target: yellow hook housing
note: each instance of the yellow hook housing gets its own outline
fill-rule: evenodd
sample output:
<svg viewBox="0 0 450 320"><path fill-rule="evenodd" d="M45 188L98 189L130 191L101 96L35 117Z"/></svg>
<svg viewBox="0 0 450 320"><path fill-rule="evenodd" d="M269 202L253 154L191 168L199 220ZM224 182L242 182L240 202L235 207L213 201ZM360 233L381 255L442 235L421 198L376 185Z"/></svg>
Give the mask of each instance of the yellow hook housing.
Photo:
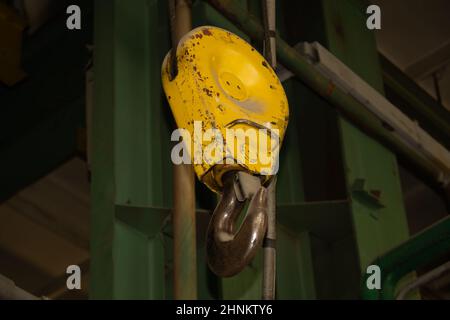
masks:
<svg viewBox="0 0 450 320"><path fill-rule="evenodd" d="M219 192L223 189L222 176L228 171L244 171L257 175L265 176L263 182L268 180L277 171L278 163L264 161L258 157L255 162L251 157L252 153L259 155L261 145L267 143L270 156L277 161L280 146L288 123L288 102L283 88L277 76L266 60L248 43L233 33L216 27L204 26L192 30L181 39L176 50L176 75L171 80L171 53L166 54L162 68L162 84L178 127L187 130L192 138L190 155L196 174L201 181L214 191ZM197 153L206 149L217 136L201 140L200 151L196 147L193 140L206 133L210 129L216 129L222 136L226 151L234 151L231 156L226 152L222 155L213 154L214 157L199 162L195 160ZM227 140L227 129L242 129L244 133L248 128L261 129L265 139L253 144L246 135L243 140L236 137ZM236 152L243 154L242 162L235 156Z"/></svg>

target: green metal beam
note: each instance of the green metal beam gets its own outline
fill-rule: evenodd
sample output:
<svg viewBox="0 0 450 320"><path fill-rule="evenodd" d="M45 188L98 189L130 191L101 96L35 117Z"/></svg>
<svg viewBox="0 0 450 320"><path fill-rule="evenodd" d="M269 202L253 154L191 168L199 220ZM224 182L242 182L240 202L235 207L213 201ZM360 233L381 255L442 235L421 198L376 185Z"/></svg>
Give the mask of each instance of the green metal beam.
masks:
<svg viewBox="0 0 450 320"><path fill-rule="evenodd" d="M359 130L345 119L340 117L339 121L347 189L351 202L354 229L361 272L365 272L366 268L375 257L407 239L409 234L400 183L400 179L395 154ZM365 23L367 18L363 2L356 0L337 1L323 0L323 5L328 49L378 91L383 92L381 70L379 63L374 34L366 28ZM360 197L363 191L369 195L376 195L369 201L370 197ZM362 180L363 188L354 189Z"/></svg>
<svg viewBox="0 0 450 320"><path fill-rule="evenodd" d="M113 261L113 248L115 213L114 196L115 192L114 169L114 112L110 111L114 103L114 82L113 78L114 58L114 36L111 30L114 25L114 8L109 3L96 1L94 9L94 43L96 47L94 54L95 89L94 100L94 107L92 113L92 118L95 125L92 129L92 143L91 168L92 172L91 195L91 230L90 253L91 257L89 298L94 299L112 299L114 295L113 276L114 272Z"/></svg>
<svg viewBox="0 0 450 320"><path fill-rule="evenodd" d="M380 266L382 279L380 290L368 289L366 282L370 275L365 274L362 279L362 286L363 298L368 299L395 299L396 287L399 280L408 273L413 271L430 263L439 258L450 251L450 218L446 217L426 229L383 255L375 259L372 264Z"/></svg>
<svg viewBox="0 0 450 320"><path fill-rule="evenodd" d="M168 117L168 108L164 103L160 85L160 62L168 50L169 42L166 5L160 1L135 1L131 7L127 2L115 0L111 2L95 1L95 37L94 70L95 94L93 116L92 159L91 281L90 298L118 298L161 299L166 297L165 282L165 241L162 232L167 211L157 208L171 208L171 177L169 143L170 121L161 121ZM142 222L138 228L133 221ZM142 223L143 214L146 220Z"/></svg>

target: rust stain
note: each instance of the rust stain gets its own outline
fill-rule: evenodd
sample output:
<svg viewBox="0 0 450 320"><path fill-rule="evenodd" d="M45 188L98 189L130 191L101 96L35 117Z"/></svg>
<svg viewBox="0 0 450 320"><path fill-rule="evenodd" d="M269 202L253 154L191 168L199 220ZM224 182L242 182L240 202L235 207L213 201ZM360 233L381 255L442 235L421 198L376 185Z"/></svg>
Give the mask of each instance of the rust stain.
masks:
<svg viewBox="0 0 450 320"><path fill-rule="evenodd" d="M203 91L210 97L212 97L212 91L207 88L203 88ZM207 112L208 114L208 111Z"/></svg>
<svg viewBox="0 0 450 320"><path fill-rule="evenodd" d="M212 35L211 31L207 28L203 28L205 29L202 29L203 34L208 36L212 36Z"/></svg>

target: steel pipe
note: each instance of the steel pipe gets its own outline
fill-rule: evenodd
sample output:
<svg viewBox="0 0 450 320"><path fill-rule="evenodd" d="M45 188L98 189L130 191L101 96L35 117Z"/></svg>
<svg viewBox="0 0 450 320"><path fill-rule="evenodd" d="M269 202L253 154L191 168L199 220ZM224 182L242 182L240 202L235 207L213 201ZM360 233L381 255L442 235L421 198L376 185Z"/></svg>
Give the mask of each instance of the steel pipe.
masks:
<svg viewBox="0 0 450 320"><path fill-rule="evenodd" d="M276 0L263 0L262 9L263 13L264 33L264 55L266 59L270 64L275 71L277 65L276 56Z"/></svg>
<svg viewBox="0 0 450 320"><path fill-rule="evenodd" d="M195 199L195 183L193 167L189 164L173 165L173 201L174 205L172 217L173 229L173 265L174 299L188 299L192 300L197 298L197 266L196 243L196 222ZM169 5L171 26L172 48L172 53L175 52L179 41L183 35L192 29L190 1L186 0L170 0Z"/></svg>
<svg viewBox="0 0 450 320"><path fill-rule="evenodd" d="M275 175L272 179L268 188L268 207L267 211L268 219L268 224L266 234L263 243L263 270L262 293L262 300L273 300L275 296L276 268L276 184L277 178ZM276 50L276 0L263 0L264 43L264 56L274 70L277 68Z"/></svg>
<svg viewBox="0 0 450 320"><path fill-rule="evenodd" d="M403 288L402 289L397 296L397 300L404 300L409 293L414 290L419 288L440 277L445 273L449 271L450 269L450 261L434 269L419 277L415 280L410 283Z"/></svg>
<svg viewBox="0 0 450 320"><path fill-rule="evenodd" d="M276 277L276 188L277 176L274 176L271 181L268 187L267 206L268 225L266 234L263 243L263 275L262 298L264 300L271 300L275 299Z"/></svg>

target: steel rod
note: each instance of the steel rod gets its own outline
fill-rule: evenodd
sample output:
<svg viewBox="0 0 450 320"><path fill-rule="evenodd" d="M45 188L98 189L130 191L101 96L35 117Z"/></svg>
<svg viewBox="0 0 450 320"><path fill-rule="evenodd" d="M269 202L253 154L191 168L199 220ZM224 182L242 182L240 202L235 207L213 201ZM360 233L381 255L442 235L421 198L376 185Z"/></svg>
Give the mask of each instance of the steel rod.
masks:
<svg viewBox="0 0 450 320"><path fill-rule="evenodd" d="M193 168L191 164L181 164L179 165L173 165L173 199L174 207L172 216L173 230L173 255L174 299L186 299L190 300L197 299L197 276L196 233L195 189L195 181ZM170 0L169 3L172 39L172 56L176 55L176 50L178 43L182 36L192 29L190 0Z"/></svg>
<svg viewBox="0 0 450 320"><path fill-rule="evenodd" d="M267 229L263 243L263 272L262 295L262 300L271 300L275 299L276 269L276 182L277 178L275 175L272 179L268 188L268 208L267 212L268 224ZM264 31L264 56L274 70L275 70L277 65L276 50L276 0L262 0Z"/></svg>
<svg viewBox="0 0 450 320"><path fill-rule="evenodd" d="M419 277L412 282L407 285L401 290L397 296L397 300L404 300L409 293L414 290L421 287L438 278L442 276L442 275L450 270L450 261L434 269Z"/></svg>
<svg viewBox="0 0 450 320"><path fill-rule="evenodd" d="M267 212L268 216L268 226L266 235L263 244L263 251L264 255L263 262L263 285L262 296L263 300L271 300L275 299L276 279L276 188L277 176L274 176L268 188L268 197L267 202L268 208Z"/></svg>

